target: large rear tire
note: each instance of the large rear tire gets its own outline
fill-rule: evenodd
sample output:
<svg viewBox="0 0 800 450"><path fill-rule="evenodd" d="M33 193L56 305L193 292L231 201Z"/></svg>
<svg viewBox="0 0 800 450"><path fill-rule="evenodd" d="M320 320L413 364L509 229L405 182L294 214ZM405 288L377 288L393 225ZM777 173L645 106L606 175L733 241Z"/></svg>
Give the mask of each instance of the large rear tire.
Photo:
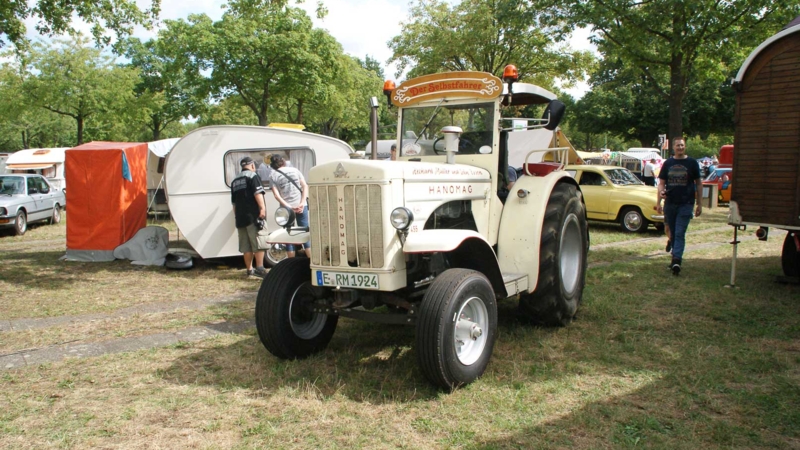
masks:
<svg viewBox="0 0 800 450"><path fill-rule="evenodd" d="M482 273L465 269L449 269L437 277L427 291L421 303L416 332L416 352L419 365L424 375L433 383L442 388L451 390L469 383L480 377L484 372L490 360L496 336L497 320L497 308L494 291L488 279Z"/></svg>
<svg viewBox="0 0 800 450"><path fill-rule="evenodd" d="M551 193L546 210L541 236L539 274L537 286L533 293L520 296L520 310L533 324L549 326L564 326L571 322L577 311L581 301L587 266L588 240L588 226L584 207L577 193L577 187L567 183L561 183L555 187Z"/></svg>
<svg viewBox="0 0 800 450"><path fill-rule="evenodd" d="M789 230L783 244L781 258L782 268L786 277L800 277L800 251L798 251L797 246L795 242L796 236L800 235L800 232Z"/></svg>
<svg viewBox="0 0 800 450"><path fill-rule="evenodd" d="M268 272L259 290L256 302L255 315L257 331L262 343L269 352L281 359L303 359L326 348L332 337L337 325L338 317L314 312L311 308L325 289L312 286L311 279L310 261L306 258L291 258L281 262Z"/></svg>

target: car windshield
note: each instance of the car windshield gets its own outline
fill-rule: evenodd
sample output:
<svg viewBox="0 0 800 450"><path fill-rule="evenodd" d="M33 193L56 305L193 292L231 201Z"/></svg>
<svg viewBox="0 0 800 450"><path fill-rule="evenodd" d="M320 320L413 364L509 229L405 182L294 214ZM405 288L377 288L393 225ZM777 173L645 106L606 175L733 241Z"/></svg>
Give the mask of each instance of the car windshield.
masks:
<svg viewBox="0 0 800 450"><path fill-rule="evenodd" d="M481 154L491 153L492 149L494 128L494 103L489 103L458 105L449 105L445 99L432 106L403 109L402 118L402 127L400 147L401 151L400 156L428 156L437 154L441 155L445 154L445 145L441 129L446 126L457 126L463 130L459 140L459 154Z"/></svg>
<svg viewBox="0 0 800 450"><path fill-rule="evenodd" d="M730 169L718 169L713 172L707 176L707 178L703 181L716 181L721 178L724 174L728 173L732 170Z"/></svg>
<svg viewBox="0 0 800 450"><path fill-rule="evenodd" d="M612 182L616 185L643 185L644 183L640 180L631 172L627 169L620 168L616 169L605 170L605 173Z"/></svg>
<svg viewBox="0 0 800 450"><path fill-rule="evenodd" d="M23 177L15 176L0 176L0 194L14 195L15 194L24 194L24 185L25 181Z"/></svg>

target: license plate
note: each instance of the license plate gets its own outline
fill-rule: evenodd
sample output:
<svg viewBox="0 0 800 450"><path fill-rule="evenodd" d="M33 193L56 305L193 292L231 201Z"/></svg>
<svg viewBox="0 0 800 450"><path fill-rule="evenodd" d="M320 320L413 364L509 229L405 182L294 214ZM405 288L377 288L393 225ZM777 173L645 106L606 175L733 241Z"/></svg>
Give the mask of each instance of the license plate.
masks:
<svg viewBox="0 0 800 450"><path fill-rule="evenodd" d="M374 274L341 273L337 272L320 271L316 271L317 285L322 286L331 286L348 287L366 289L379 289L378 276Z"/></svg>

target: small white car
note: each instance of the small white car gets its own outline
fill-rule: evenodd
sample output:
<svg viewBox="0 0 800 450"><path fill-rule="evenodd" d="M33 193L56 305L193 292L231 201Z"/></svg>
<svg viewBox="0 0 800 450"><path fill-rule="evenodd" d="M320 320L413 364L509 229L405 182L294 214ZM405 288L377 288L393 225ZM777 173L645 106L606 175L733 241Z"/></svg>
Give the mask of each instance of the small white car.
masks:
<svg viewBox="0 0 800 450"><path fill-rule="evenodd" d="M15 234L20 236L25 234L28 223L39 221L48 221L52 224L60 223L61 219L61 212L66 202L65 193L53 187L43 176L34 174L11 174L9 175L0 175L0 229L13 227Z"/></svg>

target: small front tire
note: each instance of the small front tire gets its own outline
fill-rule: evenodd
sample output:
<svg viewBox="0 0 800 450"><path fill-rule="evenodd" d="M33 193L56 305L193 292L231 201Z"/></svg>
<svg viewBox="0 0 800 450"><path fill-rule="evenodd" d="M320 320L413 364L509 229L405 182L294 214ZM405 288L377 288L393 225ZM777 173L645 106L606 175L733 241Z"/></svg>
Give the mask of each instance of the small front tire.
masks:
<svg viewBox="0 0 800 450"><path fill-rule="evenodd" d="M53 209L52 216L51 214L50 224L53 225L60 223L61 219L61 214L60 205L56 204Z"/></svg>
<svg viewBox="0 0 800 450"><path fill-rule="evenodd" d="M25 234L27 230L27 217L25 212L20 210L16 216L15 225L14 229L17 236L21 236Z"/></svg>
<svg viewBox="0 0 800 450"><path fill-rule="evenodd" d="M494 292L490 283L484 275L476 271L464 269L449 269L436 278L426 293L421 303L416 332L416 349L419 366L426 378L439 387L450 390L471 383L483 374L490 360L496 338L497 320L497 307Z"/></svg>
<svg viewBox="0 0 800 450"><path fill-rule="evenodd" d="M337 325L338 317L315 312L311 309L326 289L313 286L311 282L310 260L306 258L291 258L282 261L269 271L262 283L257 296L255 314L257 332L262 343L269 352L281 359L303 359L326 348L332 337Z"/></svg>

